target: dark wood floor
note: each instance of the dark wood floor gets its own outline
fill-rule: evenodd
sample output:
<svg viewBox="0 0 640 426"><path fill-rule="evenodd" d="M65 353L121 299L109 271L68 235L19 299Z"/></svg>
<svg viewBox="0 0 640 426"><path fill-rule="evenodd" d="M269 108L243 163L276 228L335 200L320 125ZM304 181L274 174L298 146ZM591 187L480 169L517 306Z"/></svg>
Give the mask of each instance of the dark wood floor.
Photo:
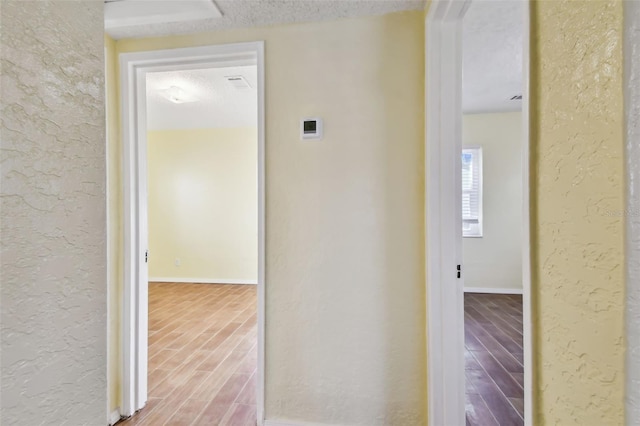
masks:
<svg viewBox="0 0 640 426"><path fill-rule="evenodd" d="M166 283L149 283L149 320L148 403L138 414L119 424L124 426L135 425L223 425L240 426L256 424L256 404L255 399L257 356L256 299L256 287L252 285L229 285Z"/></svg>
<svg viewBox="0 0 640 426"><path fill-rule="evenodd" d="M524 424L523 417L523 376L522 297L517 295L480 294L469 293L465 295L465 363L466 385L466 422L468 426L512 426Z"/></svg>

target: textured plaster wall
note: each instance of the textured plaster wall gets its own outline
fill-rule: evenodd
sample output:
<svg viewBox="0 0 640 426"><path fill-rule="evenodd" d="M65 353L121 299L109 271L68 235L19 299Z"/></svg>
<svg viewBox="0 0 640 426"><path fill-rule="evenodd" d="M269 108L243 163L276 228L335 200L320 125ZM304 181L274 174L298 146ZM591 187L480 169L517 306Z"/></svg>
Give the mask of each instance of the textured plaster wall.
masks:
<svg viewBox="0 0 640 426"><path fill-rule="evenodd" d="M627 202L626 206L627 234L627 307L626 328L627 332L626 393L626 425L640 425L640 187L640 119L640 2L628 0L625 4L625 102L627 139L626 143L627 173Z"/></svg>
<svg viewBox="0 0 640 426"><path fill-rule="evenodd" d="M266 418L340 425L426 425L426 384L424 264L424 12L418 11L367 18L151 39L121 40L116 44L119 52L262 40L266 42L266 215L267 219L266 262ZM299 119L306 116L323 116L325 137L319 142L300 142Z"/></svg>
<svg viewBox="0 0 640 426"><path fill-rule="evenodd" d="M509 112L505 113L469 114L463 115L462 128L462 136L463 146L482 146L483 224L483 238L463 238L464 284L465 288L488 288L522 290L522 152L523 140L521 112Z"/></svg>
<svg viewBox="0 0 640 426"><path fill-rule="evenodd" d="M536 417L535 424L588 425L617 425L623 423L624 407L624 221L622 213L624 206L622 30L623 26L623 3L618 1L537 1L532 3L531 110L532 178L533 302Z"/></svg>
<svg viewBox="0 0 640 426"><path fill-rule="evenodd" d="M99 1L41 1L0 1L1 49L1 136L2 157L1 206L2 211L1 240L1 373L0 424L5 425L71 424L102 425L106 423L106 334L105 161L104 72L103 3Z"/></svg>

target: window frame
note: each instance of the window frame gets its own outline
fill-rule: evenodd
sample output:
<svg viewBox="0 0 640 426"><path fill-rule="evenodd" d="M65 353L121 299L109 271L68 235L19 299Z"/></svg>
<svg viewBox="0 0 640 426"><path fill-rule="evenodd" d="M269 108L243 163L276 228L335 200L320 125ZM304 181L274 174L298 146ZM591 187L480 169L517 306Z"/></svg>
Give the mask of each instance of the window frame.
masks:
<svg viewBox="0 0 640 426"><path fill-rule="evenodd" d="M462 229L462 238L483 238L484 234L483 217L483 147L479 145L466 145L462 147L461 154L461 162L462 160L462 155L467 151L473 151L471 155L477 155L478 172L479 176L478 181L478 214L477 231L470 233L466 233L464 226L465 222L471 222L462 217L461 222L463 226ZM461 198L464 192L461 186ZM459 212L462 216L462 211ZM461 176L461 183L462 181L462 174Z"/></svg>

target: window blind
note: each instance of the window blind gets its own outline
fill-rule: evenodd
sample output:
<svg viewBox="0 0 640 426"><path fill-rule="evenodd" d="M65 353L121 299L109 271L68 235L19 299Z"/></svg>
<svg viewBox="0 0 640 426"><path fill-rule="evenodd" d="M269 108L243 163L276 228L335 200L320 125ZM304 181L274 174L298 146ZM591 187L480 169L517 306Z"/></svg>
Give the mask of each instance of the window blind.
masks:
<svg viewBox="0 0 640 426"><path fill-rule="evenodd" d="M481 210L482 206L482 187L481 148L464 148L462 151L462 206L463 236L482 236L482 214Z"/></svg>

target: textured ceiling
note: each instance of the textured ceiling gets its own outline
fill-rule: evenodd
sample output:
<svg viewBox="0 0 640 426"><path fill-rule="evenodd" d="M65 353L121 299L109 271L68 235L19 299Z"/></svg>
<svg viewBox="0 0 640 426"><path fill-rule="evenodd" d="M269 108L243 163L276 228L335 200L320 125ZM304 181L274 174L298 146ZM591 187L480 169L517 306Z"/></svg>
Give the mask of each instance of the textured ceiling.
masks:
<svg viewBox="0 0 640 426"><path fill-rule="evenodd" d="M179 22L168 22L157 24L138 25L108 29L110 36L116 39L146 37L211 31L232 28L244 28L288 23L330 20L362 16L379 15L398 11L423 9L425 0L214 0L222 13L223 17ZM160 2L177 1L181 0L143 0Z"/></svg>
<svg viewBox="0 0 640 426"><path fill-rule="evenodd" d="M149 130L200 128L257 126L257 76L256 65L252 66L228 67L183 71L161 72L147 74L147 126ZM197 98L195 102L175 104L164 97L163 91L174 85L184 90L188 95ZM243 75L252 88L240 90L235 89L226 81L225 76Z"/></svg>
<svg viewBox="0 0 640 426"><path fill-rule="evenodd" d="M479 112L521 111L522 101L510 101L513 96L522 94L522 87L524 2L520 0L474 0L469 9L463 23L463 110L468 113Z"/></svg>
<svg viewBox="0 0 640 426"><path fill-rule="evenodd" d="M463 110L468 113L479 112L513 111L521 110L521 101L511 101L512 96L522 94L523 15L525 0L474 0L467 13L463 26L464 31L463 42ZM383 14L390 12L423 8L424 0L215 0L216 4L224 16L217 18L120 27L108 30L114 38L142 37L210 31L228 28L238 28L297 22L328 20L359 16ZM168 2L181 0L143 0L147 2ZM122 0L128 2L137 0Z"/></svg>

